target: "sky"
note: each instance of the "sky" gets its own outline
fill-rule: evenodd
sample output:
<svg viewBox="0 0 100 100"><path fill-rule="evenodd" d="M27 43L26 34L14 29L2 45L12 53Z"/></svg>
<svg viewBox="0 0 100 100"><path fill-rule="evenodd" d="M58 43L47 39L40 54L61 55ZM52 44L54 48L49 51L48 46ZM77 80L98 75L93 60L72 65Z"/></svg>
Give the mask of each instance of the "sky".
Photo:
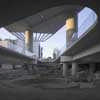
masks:
<svg viewBox="0 0 100 100"><path fill-rule="evenodd" d="M66 43L66 30L65 26L66 28L65 24L60 30L55 33L52 37L45 42L41 43L41 45L43 48L43 57L46 58L50 56L51 57L52 57L53 51L55 48L58 48L59 51Z"/></svg>
<svg viewBox="0 0 100 100"><path fill-rule="evenodd" d="M43 57L45 58L49 57L53 57L52 54L53 56L53 51L56 47L57 48L61 51L61 49L65 47L66 45L66 26L65 25L55 33L51 38L46 41L41 43L41 45L43 48ZM96 17L94 19L94 16L89 16L89 15L92 11L92 13L94 12L90 9L86 7L78 14L78 30L79 28L78 33L78 37L79 37L84 33L84 29L85 31L94 21ZM0 38L2 39L6 39L8 38L12 39L16 39L16 37L11 34L6 30L4 28L0 28ZM87 16L88 18L90 20L87 20Z"/></svg>
<svg viewBox="0 0 100 100"><path fill-rule="evenodd" d="M14 35L10 34L6 29L2 27L1 29L0 27L0 37L2 40L10 38L8 39L15 39L13 40L17 39Z"/></svg>
<svg viewBox="0 0 100 100"><path fill-rule="evenodd" d="M66 26L65 25L60 29L49 39L45 42L41 43L41 46L43 46L43 57L45 58L49 57L53 57L53 51L56 47L57 48L61 51L63 47L64 49L66 46ZM78 30L79 28L78 33L78 37L80 37L84 32L84 30L88 29L88 28L94 21L95 20L94 17L88 15L92 13L91 12L93 13L94 12L90 9L86 7L78 14ZM86 18L88 17L89 19L89 23L88 20ZM85 23L84 25L82 24Z"/></svg>

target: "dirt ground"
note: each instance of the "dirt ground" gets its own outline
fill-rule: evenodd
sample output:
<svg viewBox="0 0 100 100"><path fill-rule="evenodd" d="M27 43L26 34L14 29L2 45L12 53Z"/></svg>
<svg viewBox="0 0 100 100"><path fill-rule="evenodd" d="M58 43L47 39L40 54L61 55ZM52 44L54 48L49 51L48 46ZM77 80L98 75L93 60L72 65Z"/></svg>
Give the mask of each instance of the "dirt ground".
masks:
<svg viewBox="0 0 100 100"><path fill-rule="evenodd" d="M51 86L55 86L59 84L59 81L54 82L56 81L53 79L52 81L48 80L39 82L40 81L33 80L35 76L35 75L28 74L26 71L20 70L15 71L13 70L14 71L9 70L7 71L3 69L0 69L0 100L100 100L100 81L97 81L96 83L96 87L94 88L86 88L80 89L79 87L65 88L42 88L42 86L46 86L48 84ZM63 87L63 85L61 82L60 85L61 83Z"/></svg>

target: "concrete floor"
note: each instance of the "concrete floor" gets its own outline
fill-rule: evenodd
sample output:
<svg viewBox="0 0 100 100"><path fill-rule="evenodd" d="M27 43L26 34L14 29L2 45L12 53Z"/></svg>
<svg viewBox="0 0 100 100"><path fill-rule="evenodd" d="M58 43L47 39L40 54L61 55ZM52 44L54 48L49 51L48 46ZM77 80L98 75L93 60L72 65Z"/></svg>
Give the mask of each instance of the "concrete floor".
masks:
<svg viewBox="0 0 100 100"><path fill-rule="evenodd" d="M31 86L21 87L14 87L7 85L0 84L0 100L91 100L89 99L94 100L100 100L100 86L96 87L97 88L87 89L71 88L65 89L47 89L35 88Z"/></svg>
<svg viewBox="0 0 100 100"><path fill-rule="evenodd" d="M42 88L42 86L47 86L45 85L49 84L49 86L53 87L58 86L60 87L59 82L60 81L57 81L53 79L52 82L47 80L44 82L40 82L40 83L38 82L39 85L37 86L36 82L32 80L30 80L34 78L34 76L30 75L25 72L24 74L17 77L15 79L13 78L9 79L9 78L1 79L0 77L0 100L91 100L89 99L94 100L100 100L100 80L97 81L96 86L95 88L85 88L81 89L78 87L68 88L49 88L51 87L47 88ZM19 71L17 72L15 70L13 74L11 74L12 72L13 71L9 71L10 74L14 77L15 77L14 74L15 72L18 74L20 73L21 75L21 71L17 70ZM3 71L3 73L7 75L7 71ZM62 81L61 83L61 87L64 86ZM29 81L24 81L27 79L29 79ZM5 77L8 77L9 75L7 76Z"/></svg>

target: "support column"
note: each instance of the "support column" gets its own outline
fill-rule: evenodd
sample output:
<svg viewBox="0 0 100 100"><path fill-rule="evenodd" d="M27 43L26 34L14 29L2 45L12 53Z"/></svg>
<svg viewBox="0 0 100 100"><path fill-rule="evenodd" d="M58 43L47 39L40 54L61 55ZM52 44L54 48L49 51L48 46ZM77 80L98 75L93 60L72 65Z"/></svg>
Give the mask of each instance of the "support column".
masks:
<svg viewBox="0 0 100 100"><path fill-rule="evenodd" d="M0 64L0 68L2 68L2 64Z"/></svg>
<svg viewBox="0 0 100 100"><path fill-rule="evenodd" d="M94 73L96 65L93 63L92 62L89 66L89 71L90 73Z"/></svg>
<svg viewBox="0 0 100 100"><path fill-rule="evenodd" d="M77 32L78 24L77 23L77 15L71 14L68 16L67 15L66 24L66 38L67 46L69 46L71 42L72 37L75 32ZM78 33L74 34L78 36L74 36L77 37L79 36L77 34Z"/></svg>
<svg viewBox="0 0 100 100"><path fill-rule="evenodd" d="M25 33L25 48L29 51L33 52L33 34L30 30L26 30Z"/></svg>
<svg viewBox="0 0 100 100"><path fill-rule="evenodd" d="M63 63L63 75L64 77L68 77L68 64L67 63Z"/></svg>
<svg viewBox="0 0 100 100"><path fill-rule="evenodd" d="M13 70L16 70L16 65L13 64L12 66Z"/></svg>
<svg viewBox="0 0 100 100"><path fill-rule="evenodd" d="M67 85L68 83L68 63L63 63L63 74L64 80L66 83Z"/></svg>
<svg viewBox="0 0 100 100"><path fill-rule="evenodd" d="M76 62L72 62L72 77L75 78L76 78L78 70L78 64Z"/></svg>

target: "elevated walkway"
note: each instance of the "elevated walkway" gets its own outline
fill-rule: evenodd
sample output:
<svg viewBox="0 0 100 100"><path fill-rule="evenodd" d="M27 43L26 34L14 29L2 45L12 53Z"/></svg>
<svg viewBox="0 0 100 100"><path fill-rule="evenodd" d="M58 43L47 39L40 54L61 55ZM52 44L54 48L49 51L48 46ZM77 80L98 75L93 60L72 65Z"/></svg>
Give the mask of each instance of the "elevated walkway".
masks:
<svg viewBox="0 0 100 100"><path fill-rule="evenodd" d="M32 62L33 59L30 57L25 55L12 50L4 47L0 46L0 64L4 64L2 63L7 64L23 64L25 62L30 63L28 62Z"/></svg>
<svg viewBox="0 0 100 100"><path fill-rule="evenodd" d="M85 62L88 61L93 62L91 61L98 62L99 62L99 60L94 58L95 57L99 58L98 57L100 56L96 53L100 53L100 42L99 35L100 37L99 30L99 25L100 23L96 21L85 33L76 40L70 44L67 48L66 47L64 51L63 49L63 52L59 55L57 59L53 60L56 62L60 62L60 57L66 56L65 59L68 59L68 61L66 60L67 62L71 62L77 60L81 60L79 59L85 58ZM86 61L86 57L89 57L88 59ZM62 58L61 57L61 61L62 63ZM92 57L89 56L94 56ZM63 59L64 61L64 57Z"/></svg>
<svg viewBox="0 0 100 100"><path fill-rule="evenodd" d="M94 55L97 57L96 54L99 53L100 53L100 44L99 33L98 35L99 31L98 30L99 22L89 33L85 34L80 38L69 46L66 50L62 55L63 56L71 56L72 58L72 62L74 60L78 60L83 58L84 57L95 56ZM98 58L97 60L95 59L93 59L90 57L90 61L95 61L96 60L98 62Z"/></svg>

